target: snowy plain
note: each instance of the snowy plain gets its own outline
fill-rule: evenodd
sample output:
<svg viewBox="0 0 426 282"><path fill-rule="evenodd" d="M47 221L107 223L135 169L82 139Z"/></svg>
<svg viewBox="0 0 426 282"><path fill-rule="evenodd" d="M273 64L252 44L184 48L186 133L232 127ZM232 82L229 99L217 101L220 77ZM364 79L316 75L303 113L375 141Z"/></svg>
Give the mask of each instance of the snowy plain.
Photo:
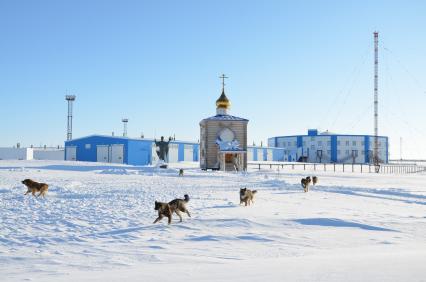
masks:
<svg viewBox="0 0 426 282"><path fill-rule="evenodd" d="M259 281L263 280L276 281L426 281L426 174L401 175L357 173L253 169L245 173L206 172L198 169L196 163L180 163L165 169L94 163L55 161L0 161L0 281ZM152 224L157 215L153 205L155 200L167 202L175 198L181 198L188 193L191 199L187 206L193 217L184 216L180 224L176 215L169 226L164 218L160 223ZM23 195L27 190L21 182L25 177L50 184L46 199ZM248 207L240 206L238 192L241 187L258 190L254 205ZM307 175L318 175L319 183L308 193L304 193L299 180ZM178 176L178 168L186 169L183 177Z"/></svg>

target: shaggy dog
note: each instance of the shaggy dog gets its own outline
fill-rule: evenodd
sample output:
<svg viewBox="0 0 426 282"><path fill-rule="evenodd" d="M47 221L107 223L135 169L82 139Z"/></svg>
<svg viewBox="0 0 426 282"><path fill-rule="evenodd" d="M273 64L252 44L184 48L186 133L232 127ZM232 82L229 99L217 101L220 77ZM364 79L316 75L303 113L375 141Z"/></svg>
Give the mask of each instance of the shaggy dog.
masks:
<svg viewBox="0 0 426 282"><path fill-rule="evenodd" d="M304 192L308 192L309 190L309 186L311 182L312 181L310 177L309 176L305 178L302 178L301 180L301 184L304 190Z"/></svg>
<svg viewBox="0 0 426 282"><path fill-rule="evenodd" d="M186 207L186 203L190 202L189 201L189 197L186 193L184 196L184 199L175 199L168 203L169 206L172 213L174 212L179 216L180 220L181 223L182 221L182 217L180 214L180 212L184 212L189 216L187 217L191 217L190 213L189 212Z"/></svg>
<svg viewBox="0 0 426 282"><path fill-rule="evenodd" d="M26 179L22 181L22 185L23 183L27 188L27 192L23 195L26 195L31 192L34 197L35 195L35 193L38 192L40 193L35 197L39 197L40 195L44 197L48 190L48 185L44 183L39 183L30 179Z"/></svg>
<svg viewBox="0 0 426 282"><path fill-rule="evenodd" d="M179 169L179 176L183 176L184 172L184 170L183 169Z"/></svg>
<svg viewBox="0 0 426 282"><path fill-rule="evenodd" d="M245 206L250 205L250 200L253 204L254 203L253 199L255 194L257 193L257 190L253 190L253 191L246 188L241 188L240 191L239 196L240 194L240 205L243 203L245 203Z"/></svg>
<svg viewBox="0 0 426 282"><path fill-rule="evenodd" d="M172 213L170 207L168 203L164 203L155 201L155 210L159 211L158 212L158 218L153 222L154 224L161 220L165 215L168 219L168 224L172 223L171 222L172 217Z"/></svg>
<svg viewBox="0 0 426 282"><path fill-rule="evenodd" d="M182 222L182 217L179 212L185 212L190 217L191 217L189 212L186 207L186 203L190 202L189 201L189 197L188 195L184 195L184 199L175 199L168 203L164 203L155 201L155 208L158 212L158 218L153 222L154 224L161 220L165 215L168 219L168 224L170 224L172 219L172 216L173 212L177 214L180 218L180 222Z"/></svg>

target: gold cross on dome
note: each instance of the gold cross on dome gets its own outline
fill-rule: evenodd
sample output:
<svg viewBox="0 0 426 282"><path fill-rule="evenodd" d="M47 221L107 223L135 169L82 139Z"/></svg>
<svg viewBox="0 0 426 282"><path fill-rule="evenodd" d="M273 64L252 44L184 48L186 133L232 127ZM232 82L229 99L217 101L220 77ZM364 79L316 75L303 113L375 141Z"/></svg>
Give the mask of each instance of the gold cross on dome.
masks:
<svg viewBox="0 0 426 282"><path fill-rule="evenodd" d="M225 79L229 78L223 74L221 75L223 76L218 77L222 79L222 89L224 90L225 83Z"/></svg>

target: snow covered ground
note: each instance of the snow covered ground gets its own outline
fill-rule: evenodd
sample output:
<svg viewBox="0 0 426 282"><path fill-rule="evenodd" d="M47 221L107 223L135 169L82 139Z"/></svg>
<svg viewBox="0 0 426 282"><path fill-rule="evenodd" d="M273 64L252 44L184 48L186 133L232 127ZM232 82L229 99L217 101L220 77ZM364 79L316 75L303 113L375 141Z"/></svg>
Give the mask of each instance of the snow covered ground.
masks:
<svg viewBox="0 0 426 282"><path fill-rule="evenodd" d="M304 194L299 179L314 173L301 171L251 170L245 174L200 171L195 164L179 164L165 171L147 167L91 163L54 161L0 161L0 281L260 281L426 281L426 174L390 175L350 173L316 172L320 183ZM188 205L192 218L183 215L184 221L179 224L177 216L169 227L165 219L156 225L152 224L157 215L154 209L154 201L170 201L187 193L192 198ZM45 200L24 195L26 188L19 182L27 178L51 184ZM239 206L238 190L242 187L259 190L254 205L249 207ZM185 168L185 177L177 177L180 166Z"/></svg>

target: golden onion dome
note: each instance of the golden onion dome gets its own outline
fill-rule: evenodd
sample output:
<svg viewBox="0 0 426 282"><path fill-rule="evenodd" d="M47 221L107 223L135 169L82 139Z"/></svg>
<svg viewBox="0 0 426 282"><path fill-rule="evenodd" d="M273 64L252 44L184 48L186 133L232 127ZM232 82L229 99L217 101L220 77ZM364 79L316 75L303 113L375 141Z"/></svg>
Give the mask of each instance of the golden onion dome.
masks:
<svg viewBox="0 0 426 282"><path fill-rule="evenodd" d="M222 93L218 100L217 98L216 104L217 108L224 108L228 109L229 108L231 104L229 100L226 96L224 92L224 90L222 90Z"/></svg>

